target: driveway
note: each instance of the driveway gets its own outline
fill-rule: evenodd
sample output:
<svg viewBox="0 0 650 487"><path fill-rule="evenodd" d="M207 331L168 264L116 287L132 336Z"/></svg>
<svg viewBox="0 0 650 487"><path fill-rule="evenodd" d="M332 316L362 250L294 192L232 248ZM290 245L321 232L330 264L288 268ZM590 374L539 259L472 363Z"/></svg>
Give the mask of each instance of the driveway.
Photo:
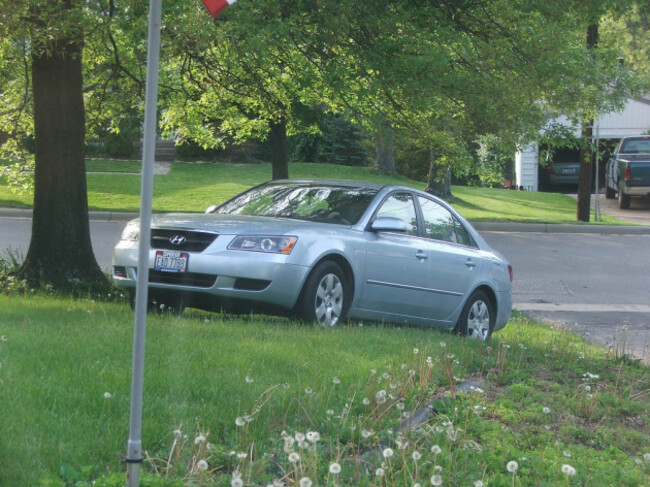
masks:
<svg viewBox="0 0 650 487"><path fill-rule="evenodd" d="M624 210L619 208L617 199L606 199L603 188L598 196L599 211L604 214L638 225L650 226L650 198L632 198L630 208ZM594 211L596 207L596 195L591 195L591 207ZM578 199L576 194L570 194L574 198Z"/></svg>

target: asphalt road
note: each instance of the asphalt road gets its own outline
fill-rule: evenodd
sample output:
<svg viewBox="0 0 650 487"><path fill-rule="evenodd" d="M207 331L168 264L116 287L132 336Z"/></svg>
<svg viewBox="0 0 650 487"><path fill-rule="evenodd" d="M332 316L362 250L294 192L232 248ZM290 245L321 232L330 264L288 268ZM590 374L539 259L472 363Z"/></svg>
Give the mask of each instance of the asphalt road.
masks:
<svg viewBox="0 0 650 487"><path fill-rule="evenodd" d="M602 233L545 233L517 231L515 225L515 231L480 231L490 244L508 258L514 267L513 295L516 309L523 311L535 318L562 326L587 336L590 340L645 360L650 364L650 234L626 235ZM31 230L31 219L22 217L0 217L0 255L9 250L21 256L27 252ZM110 256L124 225L124 221L91 221L91 233L94 251L100 266L106 270L110 269Z"/></svg>

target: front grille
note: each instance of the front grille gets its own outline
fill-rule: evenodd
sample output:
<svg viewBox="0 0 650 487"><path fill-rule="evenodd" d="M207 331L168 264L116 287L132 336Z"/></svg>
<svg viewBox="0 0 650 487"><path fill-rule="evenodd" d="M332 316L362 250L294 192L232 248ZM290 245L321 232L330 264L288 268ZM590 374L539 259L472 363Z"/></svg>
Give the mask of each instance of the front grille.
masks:
<svg viewBox="0 0 650 487"><path fill-rule="evenodd" d="M150 269L149 272L149 283L176 285L193 287L210 288L216 283L217 276L208 274L194 273L186 272L180 273L157 271Z"/></svg>
<svg viewBox="0 0 650 487"><path fill-rule="evenodd" d="M175 250L191 252L201 252L207 248L218 236L218 234L196 231L168 229L152 229L151 234L151 247L155 249L171 250ZM171 240L175 238L178 240L185 240L180 244L172 244Z"/></svg>

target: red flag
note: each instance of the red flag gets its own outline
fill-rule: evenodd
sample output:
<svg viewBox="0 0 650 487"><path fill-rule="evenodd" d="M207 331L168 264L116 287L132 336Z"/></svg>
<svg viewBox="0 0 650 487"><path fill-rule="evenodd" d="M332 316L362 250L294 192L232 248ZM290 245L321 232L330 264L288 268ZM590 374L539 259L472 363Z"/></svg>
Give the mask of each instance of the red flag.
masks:
<svg viewBox="0 0 650 487"><path fill-rule="evenodd" d="M238 0L203 0L203 3L210 13L213 19L222 11L230 5L236 2Z"/></svg>

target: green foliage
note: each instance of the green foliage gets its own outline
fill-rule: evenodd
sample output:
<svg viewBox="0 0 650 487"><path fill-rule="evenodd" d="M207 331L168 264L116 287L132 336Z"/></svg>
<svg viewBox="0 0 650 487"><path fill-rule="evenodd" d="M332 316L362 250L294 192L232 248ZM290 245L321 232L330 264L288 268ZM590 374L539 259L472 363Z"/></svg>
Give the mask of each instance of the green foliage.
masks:
<svg viewBox="0 0 650 487"><path fill-rule="evenodd" d="M135 149L133 141L129 135L121 132L117 133L111 132L106 135L103 148L105 153L107 156L119 159L129 159L134 155Z"/></svg>
<svg viewBox="0 0 650 487"><path fill-rule="evenodd" d="M290 156L291 161L336 164L350 166L363 166L368 164L369 156L362 144L365 138L359 126L347 120L341 114L323 114L319 123L320 133L307 133L297 134L289 138Z"/></svg>

